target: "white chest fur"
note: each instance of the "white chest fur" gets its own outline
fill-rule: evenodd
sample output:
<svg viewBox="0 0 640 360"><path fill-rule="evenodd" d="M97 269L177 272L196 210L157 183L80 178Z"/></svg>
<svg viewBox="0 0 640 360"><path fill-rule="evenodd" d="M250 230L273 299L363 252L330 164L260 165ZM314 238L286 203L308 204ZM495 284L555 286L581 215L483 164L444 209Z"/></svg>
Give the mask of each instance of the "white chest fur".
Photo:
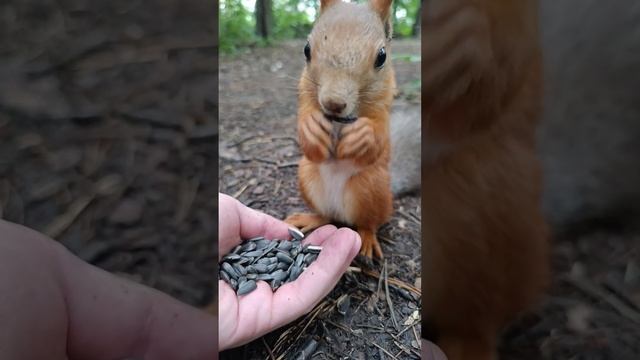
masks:
<svg viewBox="0 0 640 360"><path fill-rule="evenodd" d="M320 176L322 183L321 187L322 193L318 198L317 205L322 213L326 216L329 216L336 220L349 222L348 206L345 202L346 183L352 176L358 173L360 169L350 160L330 160L319 165Z"/></svg>

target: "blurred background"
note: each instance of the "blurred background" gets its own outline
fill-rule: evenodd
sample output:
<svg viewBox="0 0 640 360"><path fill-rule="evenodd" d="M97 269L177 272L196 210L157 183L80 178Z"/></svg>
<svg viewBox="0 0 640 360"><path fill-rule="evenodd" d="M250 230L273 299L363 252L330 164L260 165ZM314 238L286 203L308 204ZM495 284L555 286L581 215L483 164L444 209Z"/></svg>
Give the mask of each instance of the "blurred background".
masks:
<svg viewBox="0 0 640 360"><path fill-rule="evenodd" d="M279 40L306 38L317 15L318 0L220 0L220 49L225 52L231 52L242 47L252 45L266 45ZM422 2L417 0L395 0L393 4L393 14L394 38L405 38L416 37L419 32L419 15Z"/></svg>
<svg viewBox="0 0 640 360"><path fill-rule="evenodd" d="M22 224L49 235L83 259L109 271L157 288L193 305L205 305L211 300L216 282L215 266L217 147L217 43L216 10L211 2L198 0L131 0L100 1L78 0L3 0L0 4L0 215L3 219Z"/></svg>
<svg viewBox="0 0 640 360"><path fill-rule="evenodd" d="M545 175L544 208L553 228L553 263L555 275L552 289L542 306L513 326L504 338L502 359L640 359L640 3L632 0L614 0L606 2L591 0L541 0L541 29L545 66L545 103L539 136L539 144Z"/></svg>
<svg viewBox="0 0 640 360"><path fill-rule="evenodd" d="M296 125L298 80L305 63L303 51L307 36L318 13L319 1L293 1L289 0L253 1L223 0L220 4L220 156L220 191L232 195L245 204L281 219L294 212L309 211L302 199L297 184L297 164L301 156L298 143ZM308 314L297 321L240 348L221 354L221 359L283 359L322 358L376 359L380 358L419 359L420 320L421 216L420 197L411 194L394 201L395 212L391 221L380 229L378 234L387 261L367 264L357 260L335 289ZM420 38L416 19L421 2L417 0L397 0L393 6L395 34L390 46L391 59L396 73L399 93L394 102L394 109L411 121L420 122ZM418 141L415 157L419 156L420 146Z"/></svg>

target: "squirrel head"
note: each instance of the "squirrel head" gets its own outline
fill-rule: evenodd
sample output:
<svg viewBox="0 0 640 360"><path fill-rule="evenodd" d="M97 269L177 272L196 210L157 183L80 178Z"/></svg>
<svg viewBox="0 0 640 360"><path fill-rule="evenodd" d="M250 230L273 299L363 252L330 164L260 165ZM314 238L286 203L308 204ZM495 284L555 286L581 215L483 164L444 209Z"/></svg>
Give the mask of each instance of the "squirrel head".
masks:
<svg viewBox="0 0 640 360"><path fill-rule="evenodd" d="M361 116L363 111L384 105L392 90L388 88L393 75L390 59L389 44L391 37L391 0L370 0L364 4L347 3L337 0L321 0L320 15L316 21L304 49L306 64L300 84L301 96L312 96L316 98L321 109L327 117L347 122Z"/></svg>

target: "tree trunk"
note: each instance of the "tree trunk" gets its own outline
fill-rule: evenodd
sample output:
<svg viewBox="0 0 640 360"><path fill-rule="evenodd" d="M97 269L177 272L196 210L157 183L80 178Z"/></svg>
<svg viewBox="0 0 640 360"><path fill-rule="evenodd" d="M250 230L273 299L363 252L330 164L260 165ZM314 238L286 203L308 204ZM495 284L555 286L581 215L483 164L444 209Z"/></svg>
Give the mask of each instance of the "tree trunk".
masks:
<svg viewBox="0 0 640 360"><path fill-rule="evenodd" d="M256 34L264 39L268 39L271 33L272 19L272 0L256 0L255 10L256 24Z"/></svg>
<svg viewBox="0 0 640 360"><path fill-rule="evenodd" d="M412 32L412 36L416 37L417 36L418 36L420 31L422 14L423 8L423 0L421 0L417 11L415 17Z"/></svg>

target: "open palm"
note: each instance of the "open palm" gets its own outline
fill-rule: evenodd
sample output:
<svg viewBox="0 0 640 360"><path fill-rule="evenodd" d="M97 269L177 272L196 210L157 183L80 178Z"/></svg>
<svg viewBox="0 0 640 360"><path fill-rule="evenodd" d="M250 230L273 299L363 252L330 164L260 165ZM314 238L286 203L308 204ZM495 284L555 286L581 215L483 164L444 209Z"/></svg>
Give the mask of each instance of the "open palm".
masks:
<svg viewBox="0 0 640 360"><path fill-rule="evenodd" d="M219 346L221 350L244 344L292 321L310 311L336 284L360 249L361 243L357 233L347 228L338 229L329 225L320 228L308 236L303 243L323 246L323 250L315 261L294 281L283 285L274 293L266 282L260 280L257 284L257 289L247 295L238 297L231 287L223 281L219 281ZM288 225L282 221L247 207L227 195L219 194L219 258L228 253L244 239L262 236L268 239L289 239Z"/></svg>

